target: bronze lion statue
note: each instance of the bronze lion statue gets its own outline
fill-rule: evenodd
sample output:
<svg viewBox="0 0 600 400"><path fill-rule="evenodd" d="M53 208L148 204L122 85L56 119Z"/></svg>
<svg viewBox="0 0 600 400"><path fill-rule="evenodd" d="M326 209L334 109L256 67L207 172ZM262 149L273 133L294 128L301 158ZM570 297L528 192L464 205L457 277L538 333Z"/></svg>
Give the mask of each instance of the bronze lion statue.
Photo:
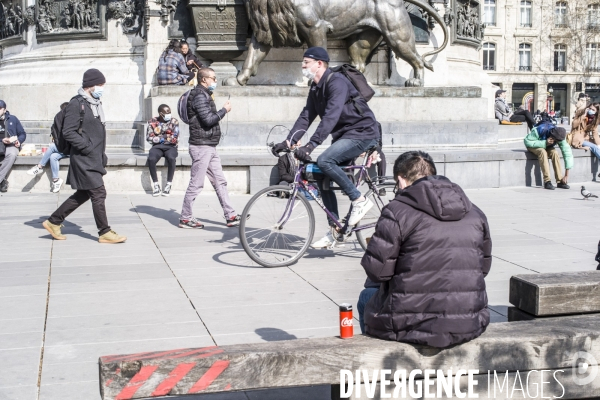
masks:
<svg viewBox="0 0 600 400"><path fill-rule="evenodd" d="M375 48L384 40L398 58L402 59L411 65L414 71L413 77L406 81L406 86L423 86L424 67L433 71L433 65L424 58L438 53L446 47L448 40L448 30L443 20L432 6L420 0L404 0L417 6L433 17L444 31L444 41L440 47L421 56L416 51L414 31L403 0L245 0L246 10L253 33L251 43L242 69L236 77L229 78L225 83L229 85L245 85L251 76L256 75L259 66L271 49L281 47L318 46L326 48L328 38L345 40L351 64L364 72L369 57Z"/></svg>

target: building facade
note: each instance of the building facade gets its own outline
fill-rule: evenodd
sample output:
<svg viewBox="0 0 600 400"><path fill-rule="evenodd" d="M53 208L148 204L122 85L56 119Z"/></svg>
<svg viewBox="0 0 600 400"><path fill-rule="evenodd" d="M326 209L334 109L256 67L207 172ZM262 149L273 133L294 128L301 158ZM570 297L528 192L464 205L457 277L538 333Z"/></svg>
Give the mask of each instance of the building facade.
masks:
<svg viewBox="0 0 600 400"><path fill-rule="evenodd" d="M531 111L540 110L555 111L559 117L572 115L578 94L583 91L589 94L593 101L600 101L600 0L483 0L483 20L486 26L481 52L483 69L487 71L494 84L507 91L507 99L516 108L522 104Z"/></svg>

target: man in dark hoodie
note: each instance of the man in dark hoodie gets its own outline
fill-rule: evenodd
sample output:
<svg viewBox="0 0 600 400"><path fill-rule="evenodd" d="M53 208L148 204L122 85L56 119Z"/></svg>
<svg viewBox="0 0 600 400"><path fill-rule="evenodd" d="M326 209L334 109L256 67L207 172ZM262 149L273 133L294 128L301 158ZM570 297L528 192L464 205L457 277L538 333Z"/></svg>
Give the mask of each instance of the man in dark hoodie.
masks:
<svg viewBox="0 0 600 400"><path fill-rule="evenodd" d="M444 177L436 175L435 164L429 155L421 151L410 151L399 156L394 165L394 175L400 189L396 196L383 210L361 263L369 278L357 304L363 333L383 339L443 348L472 340L484 332L490 321L484 277L490 270L492 245L487 220L483 212L472 204L461 188Z"/></svg>

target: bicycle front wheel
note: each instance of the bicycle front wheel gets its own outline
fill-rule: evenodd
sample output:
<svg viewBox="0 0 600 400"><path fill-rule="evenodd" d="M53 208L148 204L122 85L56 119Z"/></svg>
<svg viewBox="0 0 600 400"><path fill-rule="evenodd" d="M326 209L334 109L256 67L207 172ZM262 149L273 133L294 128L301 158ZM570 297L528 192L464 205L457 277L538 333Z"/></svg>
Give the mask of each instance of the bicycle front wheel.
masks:
<svg viewBox="0 0 600 400"><path fill-rule="evenodd" d="M314 236L315 222L314 213L309 203L301 194L297 193L294 198L290 198L292 188L285 186L271 186L260 191L250 199L243 211L239 230L241 243L245 251L252 260L264 267L281 267L290 265L298 261L307 250ZM281 193L287 194L283 199Z"/></svg>
<svg viewBox="0 0 600 400"><path fill-rule="evenodd" d="M395 196L394 190L396 185L392 183L387 184L383 184L377 185L377 193L369 190L365 196L372 201L374 205L361 220L357 225L356 236L359 243L363 250L366 250L369 241L375 231L375 226L381 215L382 210Z"/></svg>

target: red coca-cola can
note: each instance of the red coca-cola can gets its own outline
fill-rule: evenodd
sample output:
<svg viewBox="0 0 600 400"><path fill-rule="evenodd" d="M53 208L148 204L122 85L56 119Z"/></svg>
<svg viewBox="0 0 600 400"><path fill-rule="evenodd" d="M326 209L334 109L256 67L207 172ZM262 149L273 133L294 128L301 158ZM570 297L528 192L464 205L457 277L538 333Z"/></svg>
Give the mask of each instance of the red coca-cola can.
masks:
<svg viewBox="0 0 600 400"><path fill-rule="evenodd" d="M352 304L344 303L339 305L340 315L340 336L342 339L353 338L353 319Z"/></svg>

